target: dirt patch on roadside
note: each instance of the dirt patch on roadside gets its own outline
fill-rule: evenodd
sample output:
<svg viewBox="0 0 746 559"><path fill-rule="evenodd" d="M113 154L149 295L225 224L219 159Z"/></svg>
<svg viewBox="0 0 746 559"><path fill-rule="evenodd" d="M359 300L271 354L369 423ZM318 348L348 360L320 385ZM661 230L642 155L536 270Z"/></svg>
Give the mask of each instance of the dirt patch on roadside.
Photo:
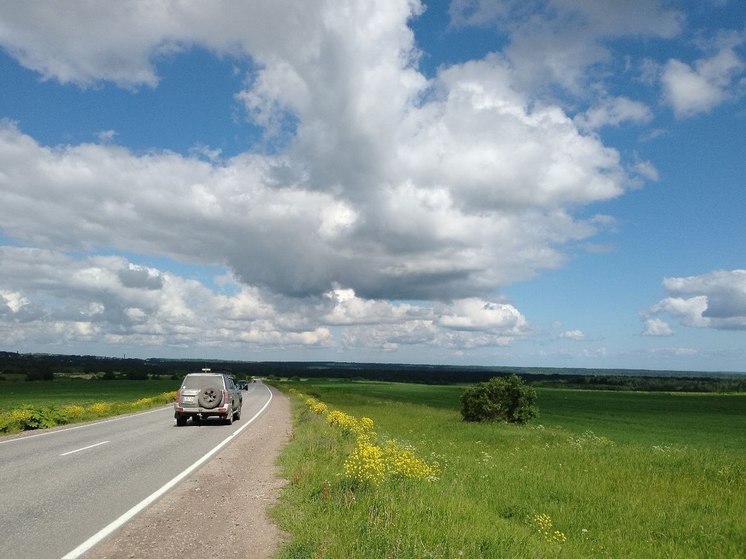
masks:
<svg viewBox="0 0 746 559"><path fill-rule="evenodd" d="M259 559L269 559L276 553L283 536L279 529L267 518L267 510L276 500L279 490L286 483L278 478L279 472L275 460L282 446L289 438L292 428L289 400L281 393L273 388L273 401L269 408L246 429L212 459L107 539L85 555L85 559L150 559L154 557L178 557L182 559L205 559L233 557ZM232 495L237 500L238 508L228 516L204 504L228 499Z"/></svg>

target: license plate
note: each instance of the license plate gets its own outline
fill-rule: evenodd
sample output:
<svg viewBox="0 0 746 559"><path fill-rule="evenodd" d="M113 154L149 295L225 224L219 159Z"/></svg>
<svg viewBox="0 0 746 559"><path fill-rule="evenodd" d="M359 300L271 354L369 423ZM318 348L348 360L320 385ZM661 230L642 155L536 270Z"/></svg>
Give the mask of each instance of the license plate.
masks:
<svg viewBox="0 0 746 559"><path fill-rule="evenodd" d="M182 402L187 403L191 403L195 401L195 397L194 396L186 395L182 397Z"/></svg>

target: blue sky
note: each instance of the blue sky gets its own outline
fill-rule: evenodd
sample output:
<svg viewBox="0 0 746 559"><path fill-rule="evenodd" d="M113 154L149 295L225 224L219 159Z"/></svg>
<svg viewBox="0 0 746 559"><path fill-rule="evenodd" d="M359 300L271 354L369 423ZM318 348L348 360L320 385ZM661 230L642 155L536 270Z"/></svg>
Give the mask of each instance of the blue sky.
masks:
<svg viewBox="0 0 746 559"><path fill-rule="evenodd" d="M366 361L564 367L746 371L746 102L746 6L736 1L679 2L578 0L417 2L413 0L247 2L79 3L31 2L0 5L0 350L168 357Z"/></svg>

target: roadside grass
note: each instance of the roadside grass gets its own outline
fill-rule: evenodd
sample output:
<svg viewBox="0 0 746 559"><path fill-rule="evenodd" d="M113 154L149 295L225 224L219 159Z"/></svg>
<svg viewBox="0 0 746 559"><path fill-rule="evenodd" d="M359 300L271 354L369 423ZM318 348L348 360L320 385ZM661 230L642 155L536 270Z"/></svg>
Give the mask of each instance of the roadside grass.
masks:
<svg viewBox="0 0 746 559"><path fill-rule="evenodd" d="M412 446L422 458L441 465L437 481L396 479L375 486L353 483L341 476L344 462L355 444L306 407L302 398L292 397L295 433L279 459L289 482L272 514L292 537L279 556L283 559L318 558L355 558L637 557L740 557L746 547L746 448L741 442L746 420L744 395L673 395L539 389L540 419L526 426L469 424L460 420L458 397L464 387L408 385L390 383L317 381L279 384L283 390L292 387L352 416L372 418L376 431Z"/></svg>
<svg viewBox="0 0 746 559"><path fill-rule="evenodd" d="M173 401L178 382L171 380L131 381L122 380L104 381L65 380L66 381L8 382L0 383L0 434L9 434L27 430L41 429L61 425L86 421L143 410L168 404Z"/></svg>

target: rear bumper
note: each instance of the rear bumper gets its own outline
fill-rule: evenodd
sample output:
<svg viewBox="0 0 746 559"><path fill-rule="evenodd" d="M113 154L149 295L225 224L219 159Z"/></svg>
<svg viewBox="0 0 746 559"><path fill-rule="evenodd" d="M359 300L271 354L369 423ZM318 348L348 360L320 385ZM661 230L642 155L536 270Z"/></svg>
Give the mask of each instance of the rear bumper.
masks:
<svg viewBox="0 0 746 559"><path fill-rule="evenodd" d="M226 407L221 406L216 408L209 409L200 407L188 407L175 404L174 407L174 413L175 417L180 416L191 416L198 415L203 417L214 416L225 416L233 411L230 406Z"/></svg>

